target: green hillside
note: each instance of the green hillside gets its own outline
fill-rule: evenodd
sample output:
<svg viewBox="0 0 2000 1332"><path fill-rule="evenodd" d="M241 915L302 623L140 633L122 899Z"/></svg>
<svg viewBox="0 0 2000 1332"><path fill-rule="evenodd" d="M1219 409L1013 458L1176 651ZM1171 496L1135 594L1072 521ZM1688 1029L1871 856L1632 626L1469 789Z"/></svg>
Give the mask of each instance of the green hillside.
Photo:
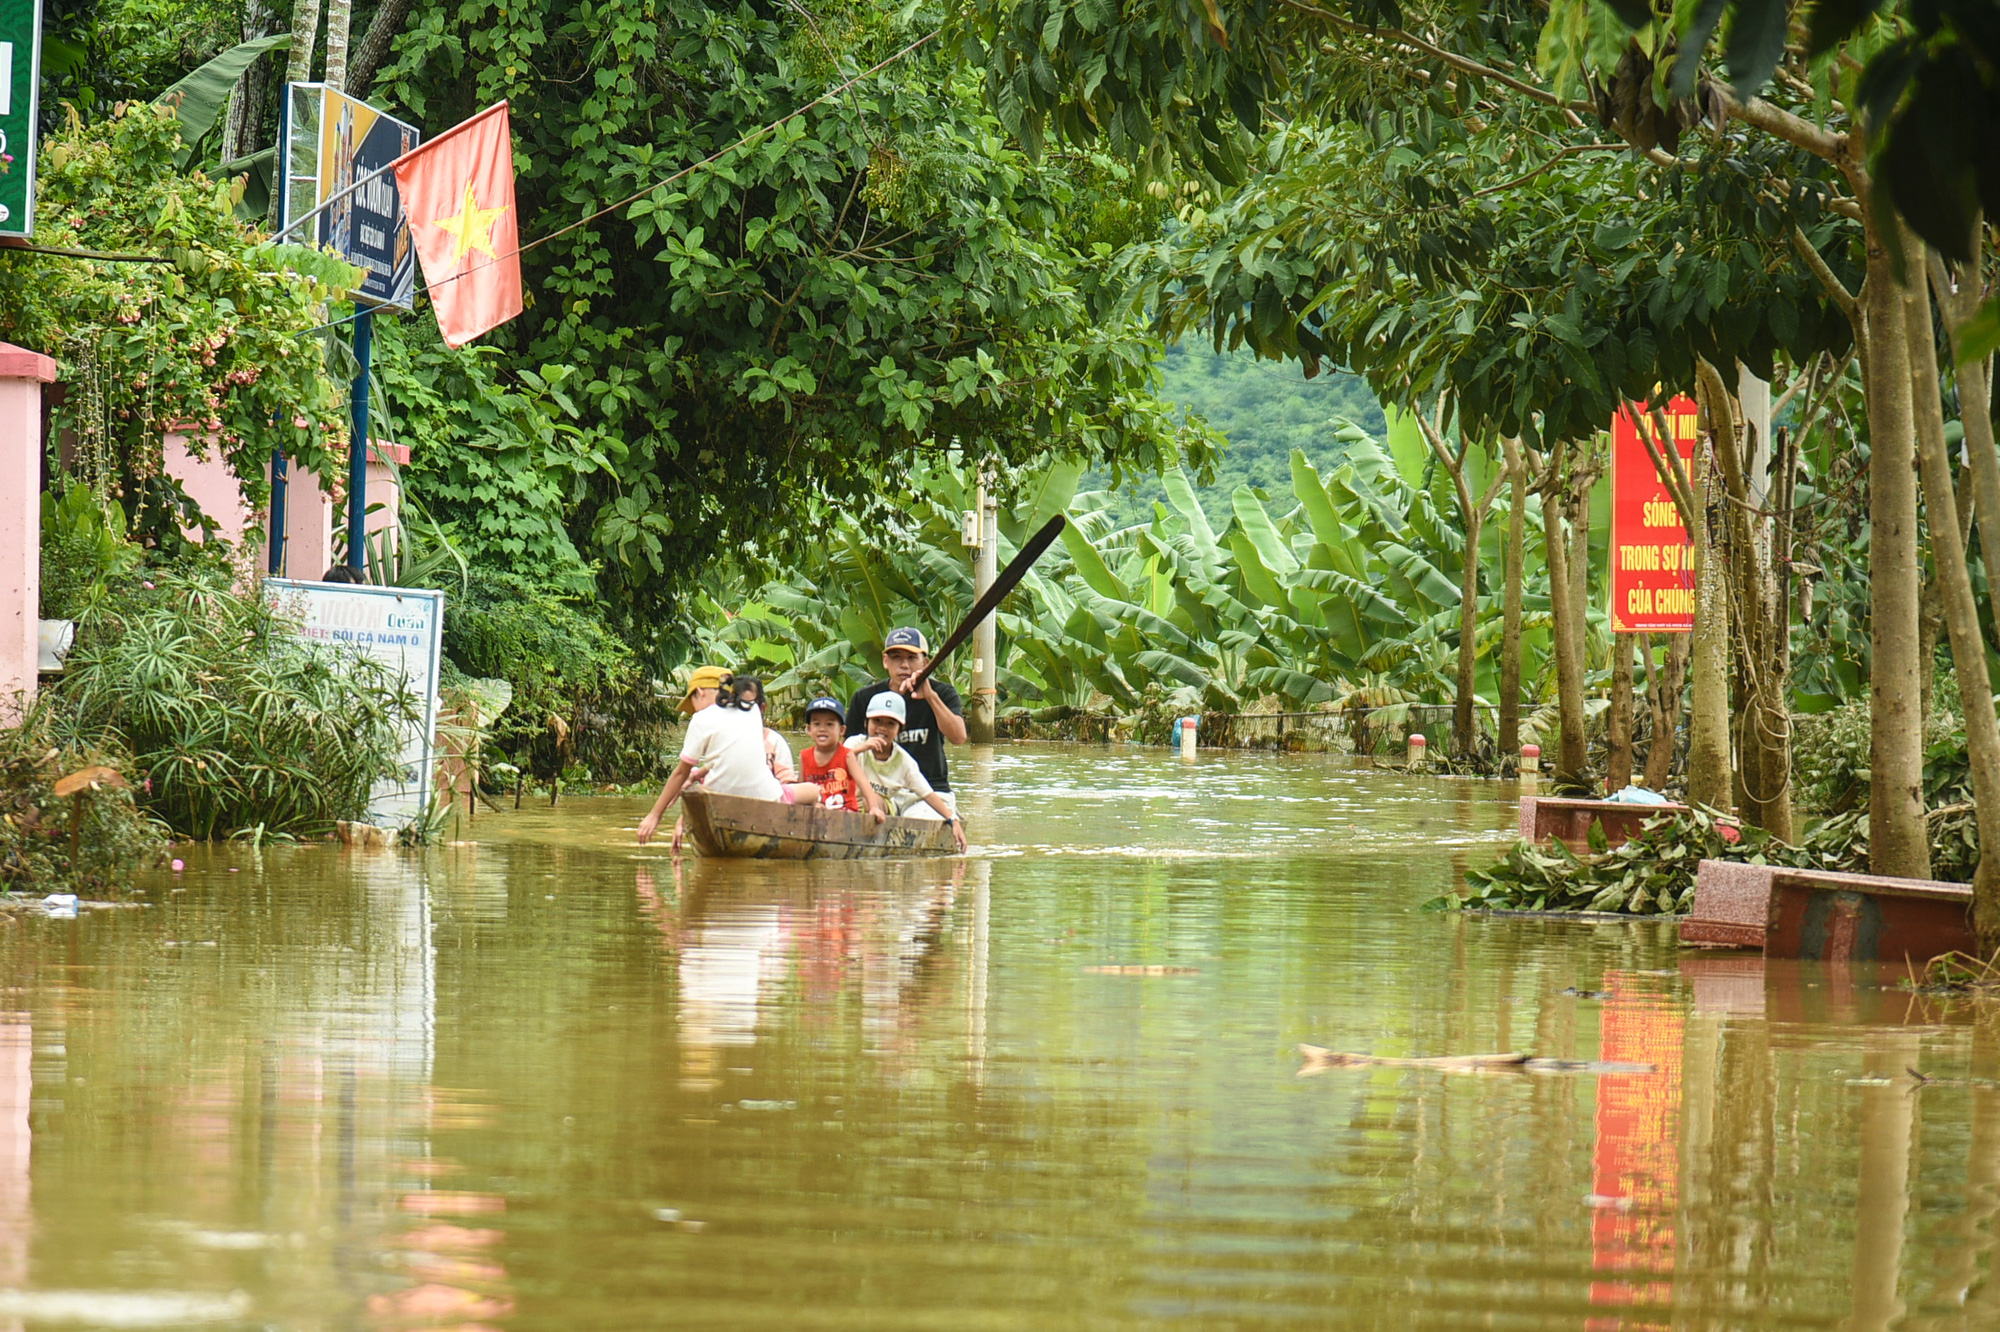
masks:
<svg viewBox="0 0 2000 1332"><path fill-rule="evenodd" d="M1225 435L1230 445L1217 467L1215 483L1201 492L1204 507L1218 527L1229 513L1229 497L1237 485L1247 484L1277 496L1291 493L1290 452L1300 447L1322 471L1329 470L1334 447L1328 422L1342 416L1379 437L1385 426L1382 410L1365 383L1355 376L1325 372L1309 381L1296 363L1260 360L1247 350L1217 353L1203 343L1170 346L1165 359L1163 394ZM1154 477L1128 477L1119 494L1121 520L1133 523L1148 518L1154 501L1165 502L1165 490ZM1086 478L1084 488L1103 488L1109 484L1108 474L1098 473Z"/></svg>

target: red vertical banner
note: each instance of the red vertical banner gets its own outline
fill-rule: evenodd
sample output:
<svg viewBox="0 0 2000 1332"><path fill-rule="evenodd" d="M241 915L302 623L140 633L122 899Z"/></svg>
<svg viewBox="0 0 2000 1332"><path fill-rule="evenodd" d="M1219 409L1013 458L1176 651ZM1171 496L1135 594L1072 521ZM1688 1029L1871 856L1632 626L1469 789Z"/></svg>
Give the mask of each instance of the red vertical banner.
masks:
<svg viewBox="0 0 2000 1332"><path fill-rule="evenodd" d="M1612 995L1602 1010L1599 1057L1607 1061L1651 1065L1653 1072L1606 1074L1598 1078L1595 1121L1592 1240L1594 1279L1589 1302L1603 1311L1584 1321L1586 1332L1636 1332L1669 1327L1665 1313L1672 1304L1680 1157L1681 1064L1685 1020L1680 1009L1667 998L1637 989L1630 975L1607 971L1603 983ZM1610 1311L1632 1306L1631 1315Z"/></svg>
<svg viewBox="0 0 2000 1332"><path fill-rule="evenodd" d="M1644 442L1647 437L1657 440L1657 427L1645 404L1629 404L1613 421L1613 486L1609 551L1610 617L1613 633L1686 633L1692 630L1695 599L1692 546L1674 498L1660 478ZM1696 442L1697 404L1685 396L1672 399L1664 413L1676 452L1690 472ZM1662 443L1660 455L1667 458L1667 447Z"/></svg>

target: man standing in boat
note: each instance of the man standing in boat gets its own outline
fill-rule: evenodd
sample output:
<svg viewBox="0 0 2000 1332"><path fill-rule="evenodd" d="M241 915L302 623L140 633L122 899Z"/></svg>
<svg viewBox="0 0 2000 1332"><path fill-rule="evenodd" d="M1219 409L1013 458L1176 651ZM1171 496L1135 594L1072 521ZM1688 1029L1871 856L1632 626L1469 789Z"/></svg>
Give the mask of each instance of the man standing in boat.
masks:
<svg viewBox="0 0 2000 1332"><path fill-rule="evenodd" d="M962 745L968 742L961 700L952 685L931 677L913 691L910 683L929 661L929 645L921 631L913 627L894 628L885 639L882 659L887 677L862 689L851 699L844 722L848 737L867 735L868 704L877 696L890 691L904 696L908 716L899 736L900 746L910 753L928 784L955 812L956 804L950 785L946 744Z"/></svg>

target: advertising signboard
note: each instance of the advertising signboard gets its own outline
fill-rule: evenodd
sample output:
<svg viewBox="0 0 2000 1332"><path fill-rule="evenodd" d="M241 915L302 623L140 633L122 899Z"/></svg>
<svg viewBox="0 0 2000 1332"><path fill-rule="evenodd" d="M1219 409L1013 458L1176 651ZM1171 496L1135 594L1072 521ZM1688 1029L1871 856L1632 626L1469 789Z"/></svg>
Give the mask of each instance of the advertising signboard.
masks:
<svg viewBox="0 0 2000 1332"><path fill-rule="evenodd" d="M41 0L0 0L0 236L32 237L38 127L38 96L42 11Z"/></svg>
<svg viewBox="0 0 2000 1332"><path fill-rule="evenodd" d="M1618 414L1613 423L1612 500L1609 551L1610 620L1614 633L1686 633L1692 630L1695 599L1693 548L1676 504L1652 462L1644 440L1658 436L1653 417L1644 404L1634 404ZM1663 412L1674 440L1660 449L1663 459L1669 446L1677 450L1684 466L1691 469L1696 440L1697 405L1691 398L1677 397Z"/></svg>
<svg viewBox="0 0 2000 1332"><path fill-rule="evenodd" d="M280 182L282 219L286 225L418 146L421 136L419 129L321 84L289 84L282 141L286 144L286 167ZM356 297L371 304L407 309L411 308L417 261L395 174L386 172L326 209L318 218L314 239L368 274Z"/></svg>
<svg viewBox="0 0 2000 1332"><path fill-rule="evenodd" d="M268 578L264 582L265 595L279 612L297 622L308 644L349 650L378 662L420 701L421 719L406 726L402 746L403 769L396 776L376 783L366 821L388 827L401 827L423 818L432 796L444 595L438 591Z"/></svg>

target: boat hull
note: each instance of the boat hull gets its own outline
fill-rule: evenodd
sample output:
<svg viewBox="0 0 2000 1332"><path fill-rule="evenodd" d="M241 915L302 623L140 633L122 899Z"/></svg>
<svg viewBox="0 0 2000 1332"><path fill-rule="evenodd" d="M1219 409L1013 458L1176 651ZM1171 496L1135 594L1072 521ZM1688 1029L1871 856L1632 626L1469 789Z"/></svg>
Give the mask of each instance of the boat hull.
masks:
<svg viewBox="0 0 2000 1332"><path fill-rule="evenodd" d="M691 790L683 796L687 832L702 855L723 858L792 859L865 859L953 855L957 849L948 823L894 817L879 825L867 814Z"/></svg>

